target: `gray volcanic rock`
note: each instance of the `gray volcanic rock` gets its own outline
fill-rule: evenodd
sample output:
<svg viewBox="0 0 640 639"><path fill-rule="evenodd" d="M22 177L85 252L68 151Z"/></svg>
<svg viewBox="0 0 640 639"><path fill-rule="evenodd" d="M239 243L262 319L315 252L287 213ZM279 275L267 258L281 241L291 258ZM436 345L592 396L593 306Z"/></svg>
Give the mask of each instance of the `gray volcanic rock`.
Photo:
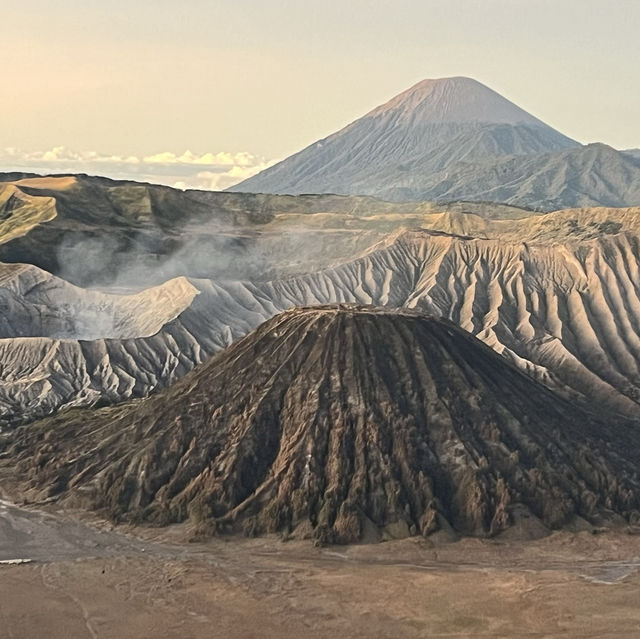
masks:
<svg viewBox="0 0 640 639"><path fill-rule="evenodd" d="M636 427L614 420L600 420L564 401L513 367L476 339L450 323L410 311L346 306L295 309L272 319L167 390L145 400L111 408L65 413L15 432L5 443L6 454L0 463L3 474L10 472L18 493L30 499L48 498L102 511L117 520L165 524L190 519L206 531L258 534L277 532L339 543L390 536L428 535L442 528L468 535L493 535L510 527L521 512L553 529L586 520L596 524L638 518L640 434Z"/></svg>
<svg viewBox="0 0 640 639"><path fill-rule="evenodd" d="M32 265L0 263L0 339L22 337L46 337L60 339L90 340L104 338L124 339L150 336L156 333L190 306L199 291L185 278L179 278L136 294L124 295L106 294L98 291L79 288Z"/></svg>
<svg viewBox="0 0 640 639"><path fill-rule="evenodd" d="M640 149L628 149L623 151L623 153L633 158L638 161L640 161Z"/></svg>
<svg viewBox="0 0 640 639"><path fill-rule="evenodd" d="M458 164L499 158L506 156L549 152L579 146L577 142L569 139L480 83L467 77L423 81L334 134L311 145L302 151L228 190L234 191L276 193L320 193L377 194L382 192L397 193L399 188L418 190L428 175Z"/></svg>
<svg viewBox="0 0 640 639"><path fill-rule="evenodd" d="M567 227L577 233L578 242L551 246L487 239L475 239L424 231L407 231L393 235L360 257L311 274L269 281L240 281L180 280L157 290L167 291L198 291L189 306L148 337L83 341L42 336L0 338L0 414L5 424L33 420L61 407L118 401L147 394L172 383L194 367L274 315L293 306L348 302L420 309L450 320L474 335L535 378L576 401L592 402L606 410L640 418L640 245L637 235L616 232L621 224L638 216L628 210L617 225L601 215L606 211L567 211L547 221L537 217L529 230L538 235ZM162 297L147 296L146 318L161 317L169 308ZM584 239L601 227L615 233Z"/></svg>

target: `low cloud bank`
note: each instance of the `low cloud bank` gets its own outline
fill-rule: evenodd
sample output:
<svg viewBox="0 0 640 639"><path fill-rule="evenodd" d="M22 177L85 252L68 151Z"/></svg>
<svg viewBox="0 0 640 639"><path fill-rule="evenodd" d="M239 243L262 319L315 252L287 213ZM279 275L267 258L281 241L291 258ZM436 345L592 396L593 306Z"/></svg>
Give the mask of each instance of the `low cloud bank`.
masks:
<svg viewBox="0 0 640 639"><path fill-rule="evenodd" d="M77 151L61 146L47 150L26 152L12 147L0 149L0 171L16 171L46 174L55 173L84 173L109 177L116 179L127 179L162 184L183 189L223 190L271 166L274 162L247 152L228 152L224 151L196 154L188 150L180 154L168 151L142 156L107 155L94 151Z"/></svg>

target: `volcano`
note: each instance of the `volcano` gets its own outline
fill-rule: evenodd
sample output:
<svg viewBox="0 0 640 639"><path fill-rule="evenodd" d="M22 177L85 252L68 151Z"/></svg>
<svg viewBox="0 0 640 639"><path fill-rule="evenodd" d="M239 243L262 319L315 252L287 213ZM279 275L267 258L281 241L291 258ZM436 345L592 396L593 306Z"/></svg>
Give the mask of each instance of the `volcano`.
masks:
<svg viewBox="0 0 640 639"><path fill-rule="evenodd" d="M400 188L418 190L425 177L461 163L474 163L507 156L546 153L578 147L578 143L555 130L481 83L469 78L455 77L422 81L336 133L311 145L300 152L230 189L235 191L297 194L327 192L383 196L383 192L397 194Z"/></svg>
<svg viewBox="0 0 640 639"><path fill-rule="evenodd" d="M640 435L636 426L616 419L604 420L575 407L525 375L472 336L448 322L413 311L342 305L293 309L276 316L166 390L148 398L114 407L68 411L14 431L1 446L0 474L11 479L16 493L29 500L49 499L99 510L115 520L164 524L189 520L208 532L282 533L325 542L349 542L447 531L480 536L495 535L526 520L541 529L636 520L640 503Z"/></svg>
<svg viewBox="0 0 640 639"><path fill-rule="evenodd" d="M640 204L640 167L632 152L624 153L601 144L583 146L554 129L481 83L464 76L422 81L339 131L229 189L234 191L283 194L326 193L375 196L390 201L455 201L498 202L548 211L579 206L634 206Z"/></svg>

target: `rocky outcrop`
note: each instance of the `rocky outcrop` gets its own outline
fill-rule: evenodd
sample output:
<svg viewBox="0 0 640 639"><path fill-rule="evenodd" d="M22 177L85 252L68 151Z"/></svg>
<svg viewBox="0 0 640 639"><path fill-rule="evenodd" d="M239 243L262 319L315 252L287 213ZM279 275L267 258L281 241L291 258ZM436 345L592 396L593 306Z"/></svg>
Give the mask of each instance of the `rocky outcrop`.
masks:
<svg viewBox="0 0 640 639"><path fill-rule="evenodd" d="M116 520L164 524L189 520L208 532L282 533L337 543L431 533L443 529L467 535L495 535L526 518L549 529L578 525L614 523L638 518L640 434L636 426L614 419L602 420L566 402L510 365L486 346L451 323L411 311L339 306L294 309L273 318L165 391L146 399L112 408L66 412L16 431L5 443L0 471L17 481L17 492L29 499L46 498L100 510Z"/></svg>

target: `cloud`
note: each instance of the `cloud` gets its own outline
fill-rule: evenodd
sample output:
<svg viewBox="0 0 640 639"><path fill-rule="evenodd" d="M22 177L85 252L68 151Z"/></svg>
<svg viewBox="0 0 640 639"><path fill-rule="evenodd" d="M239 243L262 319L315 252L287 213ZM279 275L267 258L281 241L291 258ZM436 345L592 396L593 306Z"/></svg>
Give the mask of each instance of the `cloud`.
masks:
<svg viewBox="0 0 640 639"><path fill-rule="evenodd" d="M170 152L164 152L144 157L143 162L150 164L180 164L208 166L239 166L246 167L251 166L256 162L256 157L249 153L244 152L236 153L221 152L215 153L205 153L201 155L197 155L188 150L181 155L177 155Z"/></svg>
<svg viewBox="0 0 640 639"><path fill-rule="evenodd" d="M271 166L275 162L262 162L262 163L244 166L238 165L233 165L228 170L220 172L210 171L200 171L186 180L181 180L173 184L174 188L186 189L219 190L223 190L237 184L242 181Z"/></svg>
<svg viewBox="0 0 640 639"><path fill-rule="evenodd" d="M0 149L0 171L30 172L43 174L60 173L86 173L120 179L126 179L163 184L182 189L224 190L270 166L275 162L248 152L230 152L222 151L197 154L189 150L179 154L169 151L143 156L108 155L93 151L76 151L63 146L57 146L48 150L27 152L11 147Z"/></svg>

